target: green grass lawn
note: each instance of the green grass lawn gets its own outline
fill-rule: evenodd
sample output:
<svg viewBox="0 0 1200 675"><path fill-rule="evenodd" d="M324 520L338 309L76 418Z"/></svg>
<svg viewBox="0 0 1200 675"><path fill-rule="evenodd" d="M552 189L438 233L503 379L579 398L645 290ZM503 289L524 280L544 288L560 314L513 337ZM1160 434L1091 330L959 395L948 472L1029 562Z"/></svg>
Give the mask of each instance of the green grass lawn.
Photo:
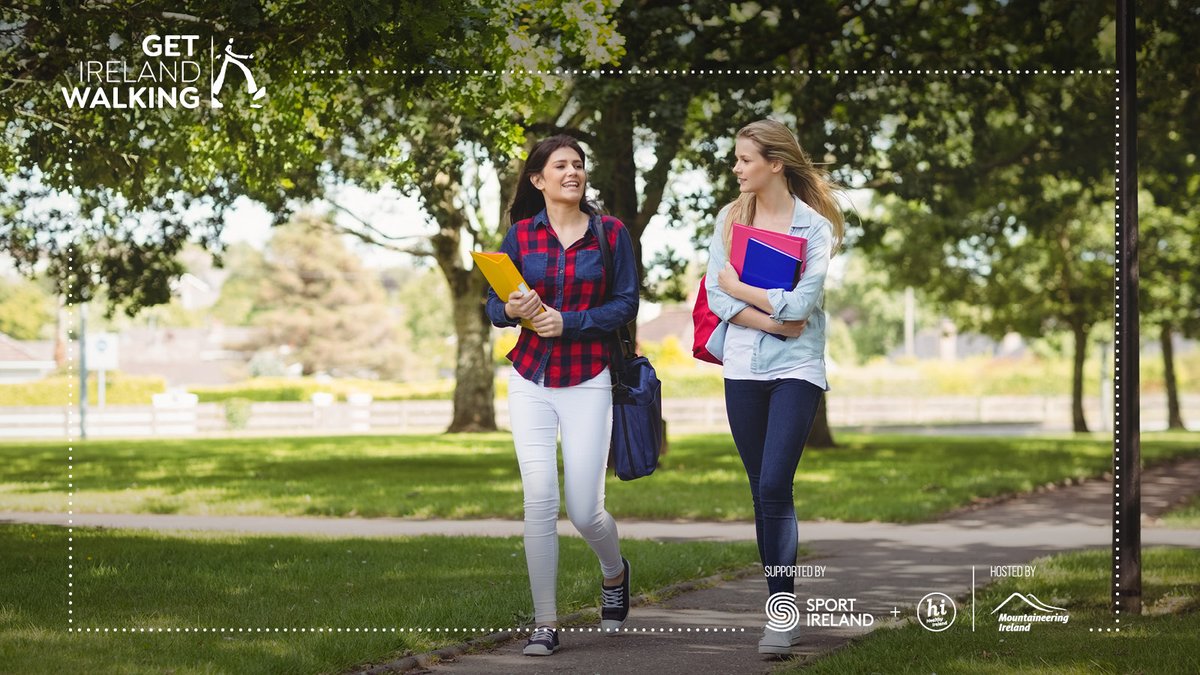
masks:
<svg viewBox="0 0 1200 675"><path fill-rule="evenodd" d="M64 443L0 443L0 461L6 468L0 487L0 510L66 510L68 482L74 483L76 511L203 514L257 514L440 518L521 517L521 481L508 434L110 441L91 441L74 445L72 479L67 479L68 452ZM797 508L803 519L909 522L926 520L981 498L1028 491L1038 486L1071 478L1101 476L1111 465L1111 442L1105 438L1068 436L1020 438L924 437L841 433L839 449L806 451L796 478ZM726 434L676 437L659 470L653 476L626 484L612 477L608 483L608 507L617 518L742 520L752 518L748 487L741 463ZM1200 456L1200 434L1144 435L1141 450L1148 464L1183 455Z"/></svg>
<svg viewBox="0 0 1200 675"><path fill-rule="evenodd" d="M1197 495L1184 505L1178 507L1163 515L1162 520L1166 526L1175 528L1196 529L1200 529L1200 495Z"/></svg>
<svg viewBox="0 0 1200 675"><path fill-rule="evenodd" d="M971 632L968 604L961 603L957 622L943 633L931 633L914 624L894 629L881 629L849 647L805 667L796 666L784 672L812 674L883 673L1059 674L1126 673L1200 673L1200 551L1188 549L1149 549L1143 552L1143 592L1146 614L1116 622L1108 609L1109 552L1092 551L1056 556L1038 561L1035 578L1007 580L978 593L975 632ZM991 611L1014 592L1032 593L1045 602L1069 610L1069 623L1034 625L1029 633L999 632ZM1106 631L1119 625L1120 632Z"/></svg>
<svg viewBox="0 0 1200 675"><path fill-rule="evenodd" d="M130 531L75 529L73 536L74 576L68 579L67 530L48 526L0 525L0 574L6 589L0 600L0 672L335 673L366 661L376 663L461 642L468 637L519 626L531 618L531 602L521 538L431 537L338 540L204 534L154 534ZM621 552L634 563L633 593L645 593L684 580L742 568L758 558L754 543L670 543L624 540ZM594 555L582 540L565 536L560 543L559 599L560 616L599 604L599 568ZM130 633L120 629L207 629L211 632ZM68 633L68 618L74 616L74 627L94 632ZM68 581L74 593L68 607Z"/></svg>

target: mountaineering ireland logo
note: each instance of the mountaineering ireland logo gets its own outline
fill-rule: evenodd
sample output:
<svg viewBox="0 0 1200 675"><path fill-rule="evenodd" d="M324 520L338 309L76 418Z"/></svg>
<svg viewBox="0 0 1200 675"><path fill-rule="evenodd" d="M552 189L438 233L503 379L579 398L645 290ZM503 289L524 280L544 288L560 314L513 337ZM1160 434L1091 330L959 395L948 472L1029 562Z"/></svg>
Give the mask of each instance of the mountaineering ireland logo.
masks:
<svg viewBox="0 0 1200 675"><path fill-rule="evenodd" d="M210 102L213 110L225 107L217 98L225 82L226 77L230 64L241 70L245 78L248 92L252 97L251 108L262 108L262 104L257 102L266 95L266 86L258 86L249 67L242 61L253 59L253 54L246 55L238 54L233 51L233 38L230 38L224 50L219 72L211 84ZM217 58L215 52L215 45L213 45L210 59L213 63L213 70L216 70L215 62Z"/></svg>
<svg viewBox="0 0 1200 675"><path fill-rule="evenodd" d="M1003 602L993 610L992 614L998 614L998 631L1003 632L1030 632L1033 623L1057 623L1066 624L1069 620L1069 614L1065 608L1058 607L1045 603L1032 594L1023 594L1015 591ZM1025 603L1024 609L1017 605L1017 609L1002 612L1008 604L1015 600ZM1024 613L1012 614L1008 611L1029 612L1031 609L1033 613Z"/></svg>

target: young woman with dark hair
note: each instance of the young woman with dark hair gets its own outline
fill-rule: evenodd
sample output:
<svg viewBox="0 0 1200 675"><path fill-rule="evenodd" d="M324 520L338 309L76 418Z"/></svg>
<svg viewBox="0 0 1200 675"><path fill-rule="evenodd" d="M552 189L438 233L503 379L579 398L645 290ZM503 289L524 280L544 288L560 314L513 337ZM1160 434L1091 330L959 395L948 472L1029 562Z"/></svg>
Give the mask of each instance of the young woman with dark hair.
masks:
<svg viewBox="0 0 1200 675"><path fill-rule="evenodd" d="M514 363L509 379L510 422L524 490L525 549L534 607L535 629L523 651L530 656L550 655L559 649L556 597L559 495L556 439L561 430L567 516L600 559L602 629L612 636L620 632L629 612L630 564L621 556L615 520L605 509L605 477L612 420L612 399L608 349L615 330L635 319L639 303L636 265L631 238L620 220L602 215L586 198L585 152L573 138L560 135L542 140L529 153L509 213L512 224L500 246L524 276L530 290L501 299L489 289L486 312L495 326L515 326L525 318L534 328L523 327L509 358ZM594 225L606 236L614 258L611 276L605 273Z"/></svg>

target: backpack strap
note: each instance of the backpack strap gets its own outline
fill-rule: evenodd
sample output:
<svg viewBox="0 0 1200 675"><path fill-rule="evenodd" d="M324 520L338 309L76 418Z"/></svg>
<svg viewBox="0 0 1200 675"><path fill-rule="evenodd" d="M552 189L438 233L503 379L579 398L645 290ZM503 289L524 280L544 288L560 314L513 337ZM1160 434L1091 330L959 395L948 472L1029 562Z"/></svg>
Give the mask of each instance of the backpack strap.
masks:
<svg viewBox="0 0 1200 675"><path fill-rule="evenodd" d="M632 336L627 326L623 325L615 331L610 349L610 363L614 386L619 386L621 365L627 360L636 357L636 350ZM596 215L589 219L589 228L596 239L600 250L606 282L605 301L611 299L613 292L614 280L614 264L612 251L603 222L603 216Z"/></svg>

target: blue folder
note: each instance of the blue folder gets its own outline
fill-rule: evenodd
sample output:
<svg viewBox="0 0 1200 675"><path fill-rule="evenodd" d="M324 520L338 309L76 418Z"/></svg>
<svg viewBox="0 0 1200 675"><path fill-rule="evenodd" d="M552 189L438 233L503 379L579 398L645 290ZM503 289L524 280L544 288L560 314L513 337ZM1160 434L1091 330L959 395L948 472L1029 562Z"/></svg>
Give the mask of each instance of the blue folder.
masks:
<svg viewBox="0 0 1200 675"><path fill-rule="evenodd" d="M764 289L780 288L790 290L794 288L799 278L800 259L756 239L750 239L747 243L746 253L741 280L746 283Z"/></svg>
<svg viewBox="0 0 1200 675"><path fill-rule="evenodd" d="M801 262L798 258L751 237L747 243L744 265L740 280L755 287L766 289L780 288L790 290L794 288L799 279L801 270ZM767 333L781 340L787 340L785 336Z"/></svg>

